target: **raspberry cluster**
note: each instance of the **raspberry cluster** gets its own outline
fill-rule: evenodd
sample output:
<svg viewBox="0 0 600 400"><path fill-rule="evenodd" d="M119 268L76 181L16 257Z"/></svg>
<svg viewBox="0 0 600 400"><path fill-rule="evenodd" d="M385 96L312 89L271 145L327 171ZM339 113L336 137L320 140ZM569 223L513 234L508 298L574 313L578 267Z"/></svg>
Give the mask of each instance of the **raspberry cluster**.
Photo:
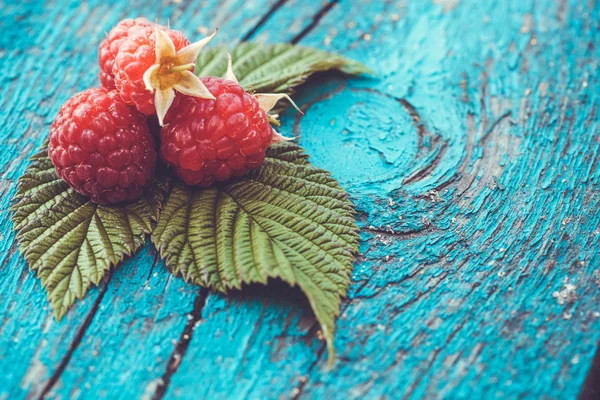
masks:
<svg viewBox="0 0 600 400"><path fill-rule="evenodd" d="M98 204L112 204L137 199L152 178L157 156L153 137L159 137L161 157L186 184L204 186L245 174L249 170L261 166L270 143L284 138L271 128L268 112L285 94L247 94L234 76L230 58L226 79L213 77L198 78L192 72L199 52L215 34L192 44L179 32L140 18L123 20L112 29L99 47L100 87L89 89L74 96L62 106L50 130L49 154L58 175L75 190Z"/></svg>

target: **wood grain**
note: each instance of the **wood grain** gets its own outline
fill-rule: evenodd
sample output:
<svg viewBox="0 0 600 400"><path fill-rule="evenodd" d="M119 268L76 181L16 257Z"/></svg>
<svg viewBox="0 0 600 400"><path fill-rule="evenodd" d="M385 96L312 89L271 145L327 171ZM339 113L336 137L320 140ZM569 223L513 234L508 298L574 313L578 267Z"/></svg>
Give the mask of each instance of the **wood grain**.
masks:
<svg viewBox="0 0 600 400"><path fill-rule="evenodd" d="M598 38L600 7L595 1L540 0L479 2L470 0L402 1L226 1L114 4L97 1L79 2L6 4L0 24L0 117L1 123L0 222L0 398L40 397L83 398L338 398L530 397L573 398L580 392L595 353L600 334L598 151ZM351 195L358 208L363 241L348 299L336 328L337 364L328 372L317 325L300 293L276 284L267 288L253 287L226 297L202 291L170 276L150 246L115 270L111 278L74 307L60 324L53 320L40 286L16 251L7 208L29 157L41 143L60 104L76 92L96 83L95 48L106 30L124 16L167 19L191 37L218 26L221 43L234 43L242 39L276 42L288 41L335 51L363 62L378 72L378 78L348 80L338 76L320 76L294 97L306 115L283 114L283 131L295 133L315 164L331 171Z"/></svg>

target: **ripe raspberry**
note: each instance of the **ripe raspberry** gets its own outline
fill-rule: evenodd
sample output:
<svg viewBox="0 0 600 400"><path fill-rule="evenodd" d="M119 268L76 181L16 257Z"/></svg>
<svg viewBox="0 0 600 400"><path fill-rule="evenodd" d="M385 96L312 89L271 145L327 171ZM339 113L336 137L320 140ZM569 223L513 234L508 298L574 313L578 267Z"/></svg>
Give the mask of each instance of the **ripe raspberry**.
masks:
<svg viewBox="0 0 600 400"><path fill-rule="evenodd" d="M119 22L107 35L106 39L101 42L99 49L98 59L100 67L100 73L99 75L102 86L110 90L115 89L114 75L113 70L115 59L121 45L127 38L141 27L152 26L152 23L144 18L138 18L136 19L126 19Z"/></svg>
<svg viewBox="0 0 600 400"><path fill-rule="evenodd" d="M146 72L156 61L156 46L155 29L162 29L171 40L176 51L185 47L190 44L181 32L154 25L139 27L130 33L120 44L113 69L115 76L115 85L120 95L126 104L133 105L142 113L148 115L156 113L154 102L155 95L146 88L143 77Z"/></svg>
<svg viewBox="0 0 600 400"><path fill-rule="evenodd" d="M264 161L266 150L272 141L274 132L269 122L267 113L261 109L259 102L253 95L246 93L242 87L234 81L213 77L201 78L204 84L217 100L211 100L179 95L165 119L167 124L161 131L161 156L168 165L174 166L178 176L187 184L206 186L211 185L215 180L224 181L234 176L244 175L248 170L259 167Z"/></svg>
<svg viewBox="0 0 600 400"><path fill-rule="evenodd" d="M143 187L150 181L156 160L156 151L144 117L132 107L127 106L114 91L109 92L104 88L93 88L82 92L69 99L60 109L50 131L49 155L59 176L78 192L89 197L93 202L101 204L110 204L137 198L141 195Z"/></svg>

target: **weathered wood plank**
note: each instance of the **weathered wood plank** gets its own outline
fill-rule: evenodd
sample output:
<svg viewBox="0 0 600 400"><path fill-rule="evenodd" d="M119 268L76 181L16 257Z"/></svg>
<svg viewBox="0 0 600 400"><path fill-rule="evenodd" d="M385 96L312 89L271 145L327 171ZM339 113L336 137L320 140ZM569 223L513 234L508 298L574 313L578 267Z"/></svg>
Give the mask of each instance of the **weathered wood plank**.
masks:
<svg viewBox="0 0 600 400"><path fill-rule="evenodd" d="M153 251L146 249L117 270L107 285L93 291L58 324L52 321L41 289L16 253L7 212L15 181L27 164L25 159L39 145L61 102L95 81L95 47L88 42L130 12L121 5L65 3L61 8L45 4L9 5L3 9L0 69L2 144L0 179L1 279L0 398L41 394L51 376L57 377L49 393L64 397L149 396L166 391L167 397L344 397L525 396L573 397L581 387L599 339L598 202L597 62L598 4L569 1L495 1L381 2L337 1L312 4L291 0L241 6L236 2L202 2L161 5L137 4L127 6L146 16L165 16L187 33L221 26L220 39L232 42L247 37L274 42L291 41L337 51L365 62L380 73L380 80L322 79L296 96L306 110L306 116L284 115L284 129L295 132L315 163L330 170L350 192L359 209L363 241L349 297L337 327L338 360L334 370L326 371L318 328L300 294L280 288L256 288L228 297L203 293L168 275L162 263L152 264ZM18 32L32 32L34 44Z"/></svg>
<svg viewBox="0 0 600 400"><path fill-rule="evenodd" d="M39 390L43 384L37 377L53 373L47 369L55 367L39 363L40 353L44 350L57 353L59 358L66 353L98 296L98 290L93 290L88 298L59 325L54 323L40 284L25 270L25 264L18 255L8 211L10 200L15 191L16 180L22 173L27 164L26 160L45 138L43 133L61 104L72 93L92 84L93 80L89 74L82 74L86 65L71 64L62 68L46 69L53 57L71 53L75 49L85 57L87 53L92 60L94 51L87 51L83 43L62 39L62 30L67 25L75 32L83 32L88 13L79 13L76 6L67 4L60 10L47 7L31 8L13 4L3 8L2 29L1 85L2 119L1 188L1 232L4 239L1 243L2 284L0 288L0 297L2 301L2 325L0 339L0 369L3 375L0 393L1 398L23 397L24 392L21 388L34 387ZM32 39L27 36L27 32L32 32ZM52 25L57 30L49 30ZM49 342L54 345L46 347Z"/></svg>

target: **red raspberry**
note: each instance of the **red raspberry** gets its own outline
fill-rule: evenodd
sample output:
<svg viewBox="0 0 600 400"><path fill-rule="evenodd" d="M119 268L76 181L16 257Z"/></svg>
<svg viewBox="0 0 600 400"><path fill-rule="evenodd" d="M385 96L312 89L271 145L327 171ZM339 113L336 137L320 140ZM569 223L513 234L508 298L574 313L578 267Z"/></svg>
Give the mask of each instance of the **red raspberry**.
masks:
<svg viewBox="0 0 600 400"><path fill-rule="evenodd" d="M161 131L161 155L167 164L175 167L177 175L187 184L206 186L212 184L215 180L224 181L234 176L244 175L249 169L257 168L263 163L266 151L273 139L273 129L269 123L267 113L261 109L255 97L247 93L238 83L220 78L208 77L201 80L216 99L212 100L178 95L165 120L167 124Z"/></svg>
<svg viewBox="0 0 600 400"><path fill-rule="evenodd" d="M152 23L144 18L139 18L135 19L126 19L119 22L107 35L106 39L101 42L99 49L98 59L101 71L99 75L102 86L110 90L115 89L113 68L116 56L122 43L132 34L137 31L140 27L153 26Z"/></svg>
<svg viewBox="0 0 600 400"><path fill-rule="evenodd" d="M130 33L126 39L122 41L115 59L115 64L113 68L115 75L115 84L118 91L123 100L128 104L133 105L141 112L147 115L154 114L156 111L154 104L154 94L146 88L143 79L144 73L156 62L156 43L154 30L157 25L151 26L143 26ZM166 32L173 42L176 51L188 46L189 42L180 31L172 30L162 27L158 27Z"/></svg>
<svg viewBox="0 0 600 400"><path fill-rule="evenodd" d="M108 204L135 199L141 195L143 187L150 181L156 160L156 151L144 117L132 107L127 106L114 91L109 92L104 88L93 88L82 92L69 99L60 109L57 117L51 126L48 152L59 176L78 192L89 197L95 203Z"/></svg>

